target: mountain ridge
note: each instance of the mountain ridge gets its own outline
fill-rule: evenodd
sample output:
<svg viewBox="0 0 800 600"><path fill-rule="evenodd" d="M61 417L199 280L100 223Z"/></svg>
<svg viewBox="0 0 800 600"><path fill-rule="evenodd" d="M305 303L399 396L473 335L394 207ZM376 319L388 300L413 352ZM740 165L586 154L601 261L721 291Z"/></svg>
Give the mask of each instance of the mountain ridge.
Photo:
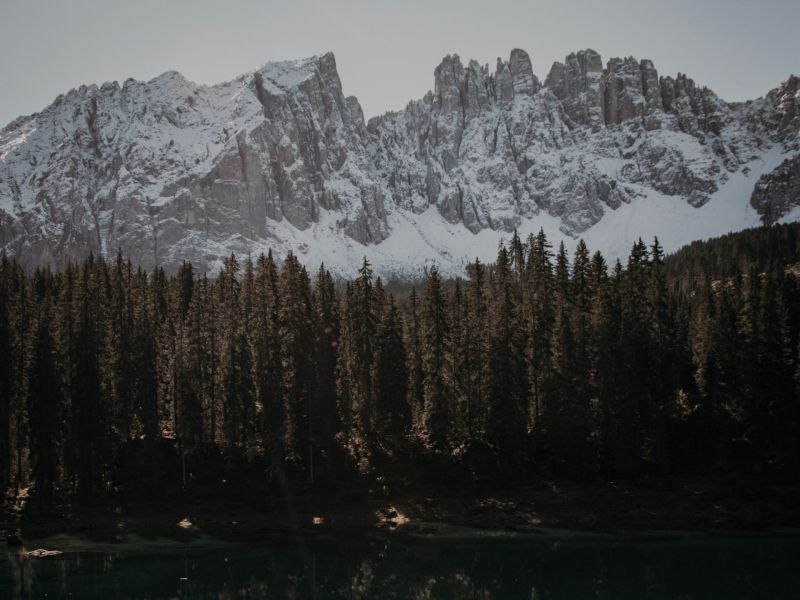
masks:
<svg viewBox="0 0 800 600"><path fill-rule="evenodd" d="M145 82L131 80L80 87L60 96L41 112L16 119L0 131L0 248L30 264L59 265L92 251L108 255L119 248L144 266L176 267L184 258L210 271L229 253L249 254L271 247L280 256L291 250L309 261L323 260L341 275L351 274L365 254L384 275L411 276L433 261L450 274L458 274L473 256L491 257L499 240L518 228L522 233L543 228L554 238L572 242L581 237L612 254L638 234L659 233L671 245L768 221L799 219L793 169L780 171L778 185L766 185L774 169L800 154L800 92L794 75L760 99L728 104L684 75L660 77L651 61L630 58L603 61L594 50L582 50L553 65L543 83L534 73L528 54L516 48L493 71L471 60L465 67L457 55L447 55L434 72L434 89L402 109L366 120L356 97L344 96L333 52L304 59L267 63L252 72L213 86L197 85L173 70ZM688 234L671 240L667 224Z"/></svg>

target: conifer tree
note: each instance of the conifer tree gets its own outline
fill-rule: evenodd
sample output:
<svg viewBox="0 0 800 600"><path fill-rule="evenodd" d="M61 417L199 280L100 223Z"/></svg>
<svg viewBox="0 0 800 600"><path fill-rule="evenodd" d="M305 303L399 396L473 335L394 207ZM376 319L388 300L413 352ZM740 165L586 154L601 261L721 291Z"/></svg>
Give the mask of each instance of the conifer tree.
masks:
<svg viewBox="0 0 800 600"><path fill-rule="evenodd" d="M157 346L157 317L154 297L147 274L140 269L135 276L133 293L134 297L134 320L137 325L133 339L133 362L135 366L133 376L135 387L135 413L141 424L141 435L144 449L145 471L149 476L149 480L144 483L153 488L158 481L156 465L157 444L161 434L159 424L158 397Z"/></svg>
<svg viewBox="0 0 800 600"><path fill-rule="evenodd" d="M102 327L101 293L102 279L102 264L91 256L82 264L77 297L76 349L77 353L71 403L75 445L78 492L82 497L89 497L105 491L105 478L108 461L108 419L103 401L100 362Z"/></svg>
<svg viewBox="0 0 800 600"><path fill-rule="evenodd" d="M597 453L599 465L605 469L608 465L608 449L605 444L610 430L612 401L608 396L610 385L608 368L613 366L618 320L615 316L619 314L612 307L612 291L609 279L607 264L601 253L597 252L591 258L587 283L590 304L588 317L590 334L587 348L588 360L588 385L591 396L596 403L593 418L594 433L598 442Z"/></svg>
<svg viewBox="0 0 800 600"><path fill-rule="evenodd" d="M555 319L552 344L553 358L553 375L548 386L548 399L545 409L545 421L547 425L547 437L552 445L552 460L557 463L566 464L574 468L584 450L589 431L588 364L588 250L579 243L572 280L570 276L570 267L565 248L562 242L556 259L554 297Z"/></svg>
<svg viewBox="0 0 800 600"><path fill-rule="evenodd" d="M382 443L393 452L397 452L405 441L406 435L410 430L410 409L408 405L408 377L406 367L406 353L403 337L403 322L391 293L387 299L379 319L376 336L375 376L378 420L376 428Z"/></svg>
<svg viewBox="0 0 800 600"><path fill-rule="evenodd" d="M525 254L525 249L516 229L515 229L509 245L509 255L514 276L515 282L519 282L526 267Z"/></svg>
<svg viewBox="0 0 800 600"><path fill-rule="evenodd" d="M669 417L672 412L672 395L678 384L674 358L675 354L674 335L670 317L662 248L656 236L650 248L650 256L648 282L646 293L650 307L649 323L650 327L648 338L651 346L650 359L650 368L647 384L651 392L654 415L655 460L664 468L668 467L669 443Z"/></svg>
<svg viewBox="0 0 800 600"><path fill-rule="evenodd" d="M764 464L782 451L781 446L789 443L784 428L785 423L791 421L794 410L794 399L792 391L792 374L789 369L791 356L790 339L787 332L789 316L783 305L783 300L780 291L780 280L783 276L773 265L769 265L763 275L758 321L758 333L759 339L757 356L759 391L756 395L756 413L754 417L753 441L763 454L760 459Z"/></svg>
<svg viewBox="0 0 800 600"><path fill-rule="evenodd" d="M451 396L450 438L453 445L457 446L469 440L469 418L471 402L468 398L470 391L469 373L474 367L472 354L473 350L469 343L467 325L467 308L462 289L460 280L456 280L448 305L448 328L450 332L446 349L445 370L445 381Z"/></svg>
<svg viewBox="0 0 800 600"><path fill-rule="evenodd" d="M620 471L631 472L638 468L642 455L643 433L642 426L652 427L653 405L649 381L651 343L649 338L650 322L650 305L642 291L648 289L649 266L647 246L639 239L633 246L620 283L621 315L620 346L620 359L628 374L625 384L621 388L621 394L615 415L617 423L616 448L616 464Z"/></svg>
<svg viewBox="0 0 800 600"><path fill-rule="evenodd" d="M376 403L374 382L375 338L377 327L372 271L369 262L364 259L359 275L347 289L343 319L341 366L340 384L348 404L346 417L351 421L346 427L350 433L349 442L354 444L360 453L367 454L374 441L374 424Z"/></svg>
<svg viewBox="0 0 800 600"><path fill-rule="evenodd" d="M61 461L63 465L65 486L74 492L77 484L77 469L75 447L75 425L72 419L73 411L74 386L76 382L77 353L76 286L78 275L76 264L69 263L61 275L61 282L58 292L55 322L55 331L57 359L60 367L63 403L63 416L64 426L62 432L63 444Z"/></svg>
<svg viewBox="0 0 800 600"><path fill-rule="evenodd" d="M428 273L421 316L422 334L423 407L422 416L422 429L425 441L436 452L448 451L450 442L448 438L450 421L453 416L450 397L451 391L447 385L445 372L449 330L447 319L447 308L441 280L438 270L435 266Z"/></svg>
<svg viewBox="0 0 800 600"><path fill-rule="evenodd" d="M489 348L489 411L487 427L488 439L510 458L519 454L527 427L525 399L523 348L518 317L518 308L513 287L513 276L508 250L502 245L495 264L492 281L492 300L489 306L488 322Z"/></svg>
<svg viewBox="0 0 800 600"><path fill-rule="evenodd" d="M11 346L12 325L11 320L12 301L9 286L13 264L3 252L0 256L0 498L4 498L11 482L11 413L13 376Z"/></svg>
<svg viewBox="0 0 800 600"><path fill-rule="evenodd" d="M483 266L477 258L469 270L470 276L466 292L462 342L464 347L464 371L460 374L465 390L465 419L468 439L484 439L488 412L488 383L489 379L488 342L489 338L486 333L487 307L486 272Z"/></svg>
<svg viewBox="0 0 800 600"><path fill-rule="evenodd" d="M10 441L12 477L15 489L20 490L26 483L26 470L25 452L27 444L26 435L26 412L25 408L26 398L26 347L32 325L32 319L29 283L23 269L18 264L12 270L8 288L16 308L10 312L12 335L10 341L11 354L10 352L12 382L9 412L11 427Z"/></svg>
<svg viewBox="0 0 800 600"><path fill-rule="evenodd" d="M631 291L621 264L617 260L613 273L605 328L604 343L610 343L604 355L609 359L599 364L604 376L603 387L604 401L612 420L611 426L606 426L604 444L607 460L607 468L615 474L632 474L639 466L641 445L637 382L632 379L640 377L640 372L632 370L638 368L636 355L637 342L641 342L636 323L630 318L631 310L627 305Z"/></svg>
<svg viewBox="0 0 800 600"><path fill-rule="evenodd" d="M249 427L252 423L253 413L251 409L255 400L255 391L252 379L252 365L249 345L246 337L242 331L236 331L226 345L225 354L222 358L221 365L222 376L221 385L222 394L224 399L223 414L225 441L229 456L248 450L248 433Z"/></svg>
<svg viewBox="0 0 800 600"><path fill-rule="evenodd" d="M316 382L314 376L314 333L310 283L308 275L295 256L290 253L285 259L280 277L281 300L280 323L282 389L284 396L283 404L286 421L284 442L287 456L308 468L309 478L313 480L313 454L311 432L311 408Z"/></svg>
<svg viewBox="0 0 800 600"><path fill-rule="evenodd" d="M132 266L124 261L121 249L117 256L111 275L111 308L108 321L107 345L111 350L108 354L109 385L112 401L113 419L116 430L124 441L130 440L132 435L132 424L130 418L133 411L133 383L131 376L133 371L132 356L132 341L133 313L129 290L131 286Z"/></svg>
<svg viewBox="0 0 800 600"><path fill-rule="evenodd" d="M325 460L326 468L330 471L332 453L338 428L337 421L337 401L336 384L338 349L340 330L337 293L330 272L321 265L316 278L314 294L315 340L315 359L317 378L314 403L312 413L312 437Z"/></svg>
<svg viewBox="0 0 800 600"><path fill-rule="evenodd" d="M578 410L583 413L575 416L586 418L590 393L589 387L590 375L591 321L590 257L587 246L581 238L576 248L572 268L572 279L570 289L570 298L572 314L571 318L574 340L575 379L574 383L577 400L582 406Z"/></svg>
<svg viewBox="0 0 800 600"><path fill-rule="evenodd" d="M528 242L529 252L523 288L523 311L525 327L527 332L525 351L529 392L527 395L529 399L526 411L531 430L538 432L542 426L547 399L547 388L552 377L552 351L551 344L554 319L552 257L551 246L542 230L535 236L531 235Z"/></svg>
<svg viewBox="0 0 800 600"><path fill-rule="evenodd" d="M283 447L285 420L283 402L281 360L280 317L281 307L279 292L278 272L271 251L267 255L261 254L257 260L255 281L258 298L254 305L254 326L253 331L254 365L257 402L261 406L262 416L260 423L262 442L273 462L284 455Z"/></svg>
<svg viewBox="0 0 800 600"><path fill-rule="evenodd" d="M248 340L245 333L246 322L241 305L242 287L238 278L240 266L235 256L231 255L225 262L215 285L218 295L218 306L220 334L220 387L222 403L222 428L225 446L229 458L247 448L248 438L248 427L244 424L248 416L252 419L254 415L254 389L252 381L252 362Z"/></svg>
<svg viewBox="0 0 800 600"><path fill-rule="evenodd" d="M54 341L51 331L51 297L52 283L50 274L38 269L34 276L34 286L41 285L40 297L36 298L37 309L35 332L31 345L29 363L27 367L28 394L27 403L31 468L36 500L42 506L48 506L53 502L58 473L58 449L60 444L59 425L61 410L60 386L56 363Z"/></svg>
<svg viewBox="0 0 800 600"><path fill-rule="evenodd" d="M182 473L182 480L185 487L187 478L187 453L193 458L198 452L202 444L203 434L202 401L204 376L202 369L203 349L202 344L201 327L194 290L195 286L193 269L190 263L184 262L178 273L176 284L176 298L173 305L178 308L173 317L175 321L174 363L173 405L173 426L181 459Z"/></svg>
<svg viewBox="0 0 800 600"><path fill-rule="evenodd" d="M406 362L409 380L408 385L408 401L414 427L418 432L422 432L422 417L424 401L424 378L422 354L422 339L419 303L416 289L412 287L408 302L409 306L405 342L407 353L407 358Z"/></svg>

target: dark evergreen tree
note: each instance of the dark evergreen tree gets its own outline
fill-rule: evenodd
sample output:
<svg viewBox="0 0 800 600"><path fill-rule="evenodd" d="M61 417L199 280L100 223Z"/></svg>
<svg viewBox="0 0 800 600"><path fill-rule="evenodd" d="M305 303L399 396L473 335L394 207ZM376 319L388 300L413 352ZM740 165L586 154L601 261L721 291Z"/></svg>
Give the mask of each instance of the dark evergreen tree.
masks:
<svg viewBox="0 0 800 600"><path fill-rule="evenodd" d="M375 381L376 385L376 395L379 404L377 408L378 418L376 425L378 435L382 445L393 453L398 452L406 440L406 435L410 432L411 412L408 403L408 376L406 368L406 353L403 337L403 322L392 295L389 295L379 319L376 335Z"/></svg>
<svg viewBox="0 0 800 600"><path fill-rule="evenodd" d="M295 256L290 253L285 259L280 277L281 300L280 323L282 389L284 396L283 405L286 418L284 444L289 458L306 467L310 477L313 481L313 455L311 431L312 417L310 413L316 387L314 357L314 321L309 277Z"/></svg>
<svg viewBox="0 0 800 600"><path fill-rule="evenodd" d="M147 274L139 270L135 276L133 293L134 299L134 320L137 325L133 339L133 360L134 368L133 375L135 390L135 412L140 424L144 458L145 488L153 489L159 481L157 465L157 454L158 442L161 438L159 419L158 392L157 349L158 318L155 299Z"/></svg>
<svg viewBox="0 0 800 600"><path fill-rule="evenodd" d="M312 435L317 451L325 461L325 467L330 475L331 461L338 425L336 384L338 349L340 330L337 293L331 274L322 264L317 275L314 294L315 342L315 360L317 376L317 382L312 412Z"/></svg>
<svg viewBox="0 0 800 600"><path fill-rule="evenodd" d="M489 372L488 398L489 410L487 428L487 436L501 452L512 458L519 454L527 427L525 381L525 371L523 359L523 349L516 297L513 287L513 275L507 249L501 245L495 265L491 283L492 297L488 310L489 360L490 367Z"/></svg>
<svg viewBox="0 0 800 600"><path fill-rule="evenodd" d="M674 393L678 386L676 366L674 335L671 319L663 257L663 250L656 237L650 249L649 277L646 293L650 307L649 318L650 329L648 334L651 350L647 385L650 390L653 414L654 460L664 469L669 468L669 419L673 411Z"/></svg>
<svg viewBox="0 0 800 600"><path fill-rule="evenodd" d="M588 252L584 244L579 244L571 279L569 262L562 242L557 255L555 271L554 300L555 319L552 344L552 356L553 372L547 387L547 400L545 411L546 434L552 450L551 462L575 469L585 454L590 424L590 413L588 353L589 321L588 268Z"/></svg>
<svg viewBox="0 0 800 600"><path fill-rule="evenodd" d="M77 295L76 354L75 379L70 387L72 391L71 405L78 493L86 499L106 491L106 471L110 460L107 406L103 401L100 359L103 328L102 321L101 289L103 265L90 256L84 263L81 269Z"/></svg>
<svg viewBox="0 0 800 600"><path fill-rule="evenodd" d="M452 416L451 391L448 387L445 374L449 329L447 318L447 308L441 279L437 268L433 267L428 274L421 313L423 390L422 432L426 444L436 452L444 452L450 449L449 430Z"/></svg>
<svg viewBox="0 0 800 600"><path fill-rule="evenodd" d="M278 273L271 251L266 256L262 254L257 260L256 277L257 299L254 304L253 331L251 332L254 350L254 365L257 402L262 409L260 423L262 442L275 464L285 453L283 446L285 421L283 402L281 362L280 309Z"/></svg>
<svg viewBox="0 0 800 600"><path fill-rule="evenodd" d="M25 273L18 264L11 271L7 289L15 306L10 313L12 334L9 341L12 381L10 399L9 416L11 433L10 438L12 480L17 492L27 484L26 450L27 446L26 431L26 412L25 408L27 391L26 370L27 342L30 336L33 318L29 282Z"/></svg>
<svg viewBox="0 0 800 600"><path fill-rule="evenodd" d="M111 402L113 424L120 437L126 442L132 438L132 428L131 417L133 413L134 400L133 396L134 388L131 376L133 372L132 349L133 308L130 294L132 271L131 264L125 262L121 251L119 251L111 275L110 305L106 346L110 349L106 358L109 373L108 390Z"/></svg>
<svg viewBox="0 0 800 600"><path fill-rule="evenodd" d="M552 352L551 343L554 325L552 256L551 247L542 229L538 234L529 238L529 256L527 264L523 289L523 312L526 331L526 347L525 351L529 391L528 395L527 417L532 430L537 433L542 426L547 398L547 387L552 376Z"/></svg>
<svg viewBox="0 0 800 600"><path fill-rule="evenodd" d="M469 269L470 279L467 285L465 304L465 316L462 324L463 362L463 370L460 374L465 396L464 417L468 438L472 440L483 439L485 436L488 412L489 378L488 344L489 338L486 333L487 313L487 296L485 268L477 258L475 262Z"/></svg>
<svg viewBox="0 0 800 600"><path fill-rule="evenodd" d="M445 374L445 382L450 394L451 415L449 427L451 444L456 447L470 440L470 424L469 419L471 402L468 397L471 390L468 374L474 367L472 354L473 350L469 345L467 323L468 314L467 307L462 289L460 279L456 281L448 303L448 335L444 370Z"/></svg>
<svg viewBox="0 0 800 600"><path fill-rule="evenodd" d="M11 436L11 419L12 393L14 381L11 338L12 334L12 326L11 313L13 302L9 286L14 265L3 252L0 256L0 499L4 498L11 484L11 469L12 459Z"/></svg>
<svg viewBox="0 0 800 600"><path fill-rule="evenodd" d="M640 465L641 436L638 400L641 372L633 369L641 368L636 352L642 340L641 325L632 319L630 315L632 309L627 305L632 289L618 260L612 278L608 309L605 339L611 342L606 356L613 362L600 362L604 375L604 397L612 422L605 430L604 444L607 460L607 468L613 473L626 475L634 473Z"/></svg>
<svg viewBox="0 0 800 600"><path fill-rule="evenodd" d="M367 455L374 441L374 423L376 403L374 395L375 389L374 381L375 337L377 330L374 289L370 264L365 259L359 272L358 278L349 285L345 294L342 329L341 366L339 382L346 402L344 418L348 444L353 453Z"/></svg>
<svg viewBox="0 0 800 600"><path fill-rule="evenodd" d="M224 402L223 411L224 433L225 442L229 455L248 450L248 428L252 424L253 412L250 407L254 404L255 394L252 378L252 364L249 346L246 336L241 332L236 332L226 345L226 352L221 361L221 389Z"/></svg>
<svg viewBox="0 0 800 600"><path fill-rule="evenodd" d="M36 304L35 333L31 343L29 363L27 367L28 394L27 405L31 469L36 501L43 507L49 506L53 501L58 475L58 450L60 443L61 388L56 363L56 356L53 336L51 332L51 296L53 288L52 278L49 272L37 270L34 276L34 289L38 288L35 299Z"/></svg>
<svg viewBox="0 0 800 600"><path fill-rule="evenodd" d="M409 379L408 386L408 401L412 416L412 422L417 433L422 430L422 417L424 401L424 378L422 352L422 338L419 305L416 289L412 288L409 297L409 304L405 343L407 351L407 357L406 362Z"/></svg>

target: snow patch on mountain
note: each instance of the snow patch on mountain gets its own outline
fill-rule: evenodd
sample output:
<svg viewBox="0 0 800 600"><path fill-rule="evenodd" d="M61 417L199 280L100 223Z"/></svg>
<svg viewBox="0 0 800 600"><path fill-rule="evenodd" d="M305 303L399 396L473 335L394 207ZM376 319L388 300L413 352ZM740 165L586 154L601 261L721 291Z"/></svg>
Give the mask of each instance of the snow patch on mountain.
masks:
<svg viewBox="0 0 800 600"><path fill-rule="evenodd" d="M322 263L336 275L345 278L355 277L363 259L367 258L377 272L404 279L418 279L426 268L436 266L444 276L463 277L467 265L477 258L486 263L494 261L500 244L509 241L511 233L486 229L473 234L460 225L447 222L434 207L422 213L396 210L388 217L392 236L379 244L366 246L340 235L334 214L324 212L319 222L302 232L294 228L277 227L272 232L278 242L249 247L252 255L275 248L279 259L292 250L306 265L315 266ZM523 222L516 232L524 239L543 230L555 249L562 241L569 252L573 251L579 239L584 239L591 251L600 250L610 263L618 259L624 264L632 246L640 237L649 244L656 236L668 253L688 243L760 225L760 218L749 202L753 183L780 164L788 154L781 147L775 146L758 159L747 164L745 168L730 176L702 207L694 208L682 199L641 188L641 194L629 203L605 214L601 220L581 236L574 237L563 233L560 219L543 212ZM787 215L786 221L800 220L800 211L795 215ZM221 260L212 265L212 272L222 266Z"/></svg>

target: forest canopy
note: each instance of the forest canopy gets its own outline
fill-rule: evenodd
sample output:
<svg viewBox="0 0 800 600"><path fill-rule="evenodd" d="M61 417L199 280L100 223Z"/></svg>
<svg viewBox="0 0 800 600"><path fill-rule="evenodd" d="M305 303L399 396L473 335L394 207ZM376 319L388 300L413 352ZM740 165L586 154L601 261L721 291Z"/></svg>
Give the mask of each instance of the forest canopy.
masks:
<svg viewBox="0 0 800 600"><path fill-rule="evenodd" d="M311 483L333 480L344 471L374 474L381 464L427 454L461 466L472 480L501 477L516 481L550 475L588 479L597 475L632 478L695 471L791 473L800 466L800 227L795 224L756 229L689 246L666 259L658 241L635 243L625 264L611 264L580 241L574 253L552 247L543 233L501 245L494 265L471 264L465 280L444 281L433 267L422 285L393 296L365 260L355 280L336 282L323 265L312 276L291 253L279 266L270 254L241 261L232 255L213 281L186 262L175 275L137 269L121 255L111 262L91 256L58 272L43 267L29 273L5 254L0 261L0 495L30 487L32 500L43 507L72 499L127 493L132 485L151 491L168 479L190 485L193 478L250 464L274 479Z"/></svg>

